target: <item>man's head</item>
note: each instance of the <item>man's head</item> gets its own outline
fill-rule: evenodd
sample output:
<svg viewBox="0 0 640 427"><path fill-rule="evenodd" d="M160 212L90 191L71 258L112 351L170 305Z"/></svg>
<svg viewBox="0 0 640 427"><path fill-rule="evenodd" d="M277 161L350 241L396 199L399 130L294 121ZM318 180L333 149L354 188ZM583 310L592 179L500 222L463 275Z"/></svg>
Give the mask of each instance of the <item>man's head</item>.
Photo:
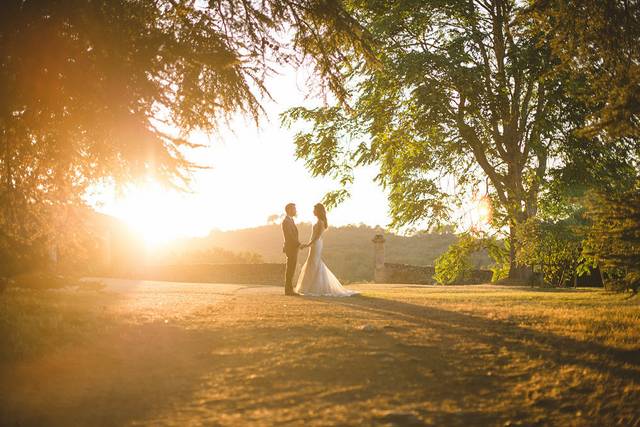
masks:
<svg viewBox="0 0 640 427"><path fill-rule="evenodd" d="M285 211L288 216L292 217L296 216L297 213L296 206L294 203L288 203L285 207Z"/></svg>

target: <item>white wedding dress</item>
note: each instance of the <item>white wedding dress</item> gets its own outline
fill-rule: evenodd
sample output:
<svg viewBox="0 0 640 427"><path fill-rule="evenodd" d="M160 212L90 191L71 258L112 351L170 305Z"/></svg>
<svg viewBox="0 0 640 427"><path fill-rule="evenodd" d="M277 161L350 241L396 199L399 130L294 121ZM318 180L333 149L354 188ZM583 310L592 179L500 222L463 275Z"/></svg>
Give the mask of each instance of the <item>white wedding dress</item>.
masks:
<svg viewBox="0 0 640 427"><path fill-rule="evenodd" d="M349 290L344 288L339 281L322 260L323 241L322 236L325 230L324 224L317 222L313 226L312 243L308 257L302 268L295 290L298 294L313 296L323 296L344 297L358 294L358 292Z"/></svg>

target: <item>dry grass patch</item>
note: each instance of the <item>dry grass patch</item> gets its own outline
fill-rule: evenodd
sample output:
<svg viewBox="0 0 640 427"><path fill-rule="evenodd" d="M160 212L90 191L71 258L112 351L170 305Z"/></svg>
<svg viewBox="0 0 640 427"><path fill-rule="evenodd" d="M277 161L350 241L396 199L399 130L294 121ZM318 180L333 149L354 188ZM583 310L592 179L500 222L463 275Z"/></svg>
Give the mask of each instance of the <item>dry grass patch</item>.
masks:
<svg viewBox="0 0 640 427"><path fill-rule="evenodd" d="M277 288L177 284L149 286L137 285L119 292L25 291L10 289L1 295L3 339L31 343L0 362L0 425L45 425L311 425L638 425L640 421L640 337L638 300L594 290L543 291L486 286L428 287L358 284L363 296L343 299L283 297Z"/></svg>

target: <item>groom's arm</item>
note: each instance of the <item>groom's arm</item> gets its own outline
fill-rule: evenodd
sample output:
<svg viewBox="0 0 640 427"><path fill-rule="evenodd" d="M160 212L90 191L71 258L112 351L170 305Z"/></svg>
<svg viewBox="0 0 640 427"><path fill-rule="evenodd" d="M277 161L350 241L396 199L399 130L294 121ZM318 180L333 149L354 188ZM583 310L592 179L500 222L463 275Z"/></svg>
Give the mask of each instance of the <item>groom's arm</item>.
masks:
<svg viewBox="0 0 640 427"><path fill-rule="evenodd" d="M287 249L287 243L289 239L287 225L287 220L283 221L281 225L284 241L283 247L282 249L283 253L286 253Z"/></svg>

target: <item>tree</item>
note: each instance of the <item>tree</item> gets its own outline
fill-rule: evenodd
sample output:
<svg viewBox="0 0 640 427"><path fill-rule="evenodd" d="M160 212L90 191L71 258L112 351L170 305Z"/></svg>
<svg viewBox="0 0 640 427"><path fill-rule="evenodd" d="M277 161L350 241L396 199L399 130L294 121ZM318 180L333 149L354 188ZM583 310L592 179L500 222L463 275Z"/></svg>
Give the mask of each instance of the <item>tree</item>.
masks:
<svg viewBox="0 0 640 427"><path fill-rule="evenodd" d="M274 64L314 59L320 80L341 97L341 76L334 73L332 67L343 62L342 51L359 51L367 55L367 36L337 1L227 0L204 2L192 0L11 0L4 2L0 23L0 237L0 245L17 255L52 239L52 232L69 233L74 215L70 206L82 205L87 186L104 181L120 184L139 179L151 179L182 188L196 165L185 159L183 149L191 146L187 136L196 129L212 131L237 111L258 119L261 113L261 97L269 95L264 83Z"/></svg>
<svg viewBox="0 0 640 427"><path fill-rule="evenodd" d="M636 189L624 192L604 194L593 192L588 196L586 216L593 222L585 243L584 253L595 261L606 275L604 282L615 289L630 289L636 292L640 287L640 190Z"/></svg>
<svg viewBox="0 0 640 427"><path fill-rule="evenodd" d="M508 0L445 0L429 2L415 0L391 1L362 0L349 2L350 10L372 34L380 49L381 67L362 67L355 56L350 88L354 97L351 104L314 109L294 108L283 116L284 123L290 125L299 120L310 122L313 128L296 136L297 154L314 174L335 176L345 188L351 181L353 167L365 164L380 165L379 183L389 189L392 226L406 226L425 220L431 225L450 219L451 206L459 205L486 180L497 215L509 229L510 245L510 277L515 278L527 272L516 265L517 242L514 235L517 225L536 215L541 189L548 177L548 169L560 145L573 138L572 130L583 124L587 109L582 102L566 95L566 84L578 84L559 72L551 73L555 65L550 50L520 1ZM348 190L342 188L326 197L330 205L348 197ZM446 183L453 182L454 190L447 189Z"/></svg>
<svg viewBox="0 0 640 427"><path fill-rule="evenodd" d="M581 268L585 263L585 259L581 256L582 250L582 237L579 230L580 224L576 219L572 219L555 222L543 222L536 218L531 218L526 222L518 226L517 235L520 246L517 257L521 263L534 266L542 275L543 281L549 285L559 287L567 285L573 285L577 276L589 269Z"/></svg>
<svg viewBox="0 0 640 427"><path fill-rule="evenodd" d="M637 267L640 262L638 255L638 185L640 161L640 50L640 2L635 0L535 0L529 11L545 34L554 55L559 61L557 68L585 81L587 90L578 90L574 87L570 88L573 95L589 105L592 110L580 132L586 143L566 146L571 161L560 171L560 178L553 194L567 194L567 190L582 197L579 204L586 208L585 216L593 223L584 243L584 255L594 260L603 272L605 285L637 290L640 277ZM593 185L584 185L588 180Z"/></svg>
<svg viewBox="0 0 640 427"><path fill-rule="evenodd" d="M437 258L435 262L435 271L434 278L437 283L445 285L450 284L461 284L466 282L470 277L473 267L470 261L470 255L475 252L481 250L480 241L472 236L463 234L457 242L449 246L446 252Z"/></svg>
<svg viewBox="0 0 640 427"><path fill-rule="evenodd" d="M580 97L595 108L588 125L584 130L589 134L605 132L611 138L640 138L640 42L640 0L535 0L531 7L531 14L544 31L554 54L560 61L561 67L588 81L588 91L576 91L575 95Z"/></svg>

